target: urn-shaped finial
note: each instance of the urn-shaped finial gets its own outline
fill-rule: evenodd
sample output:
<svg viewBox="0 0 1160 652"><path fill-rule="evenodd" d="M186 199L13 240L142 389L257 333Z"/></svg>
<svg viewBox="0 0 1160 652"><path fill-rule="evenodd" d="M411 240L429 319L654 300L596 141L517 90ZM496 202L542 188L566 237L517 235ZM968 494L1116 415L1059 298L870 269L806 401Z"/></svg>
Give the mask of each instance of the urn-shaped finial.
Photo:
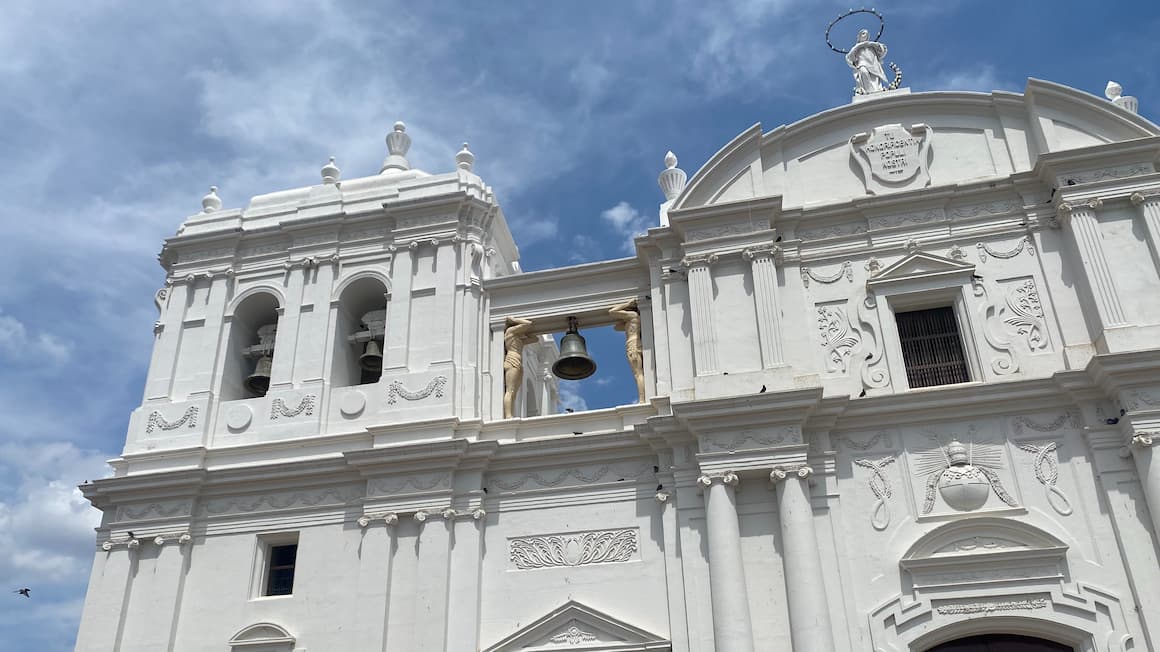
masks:
<svg viewBox="0 0 1160 652"><path fill-rule="evenodd" d="M411 144L411 138L406 133L406 126L401 120L394 124L393 131L386 138L389 154L382 164L380 173L390 170L408 170L412 167L405 157Z"/></svg>
<svg viewBox="0 0 1160 652"><path fill-rule="evenodd" d="M1122 86L1118 83L1114 81L1108 81L1105 90L1105 95L1110 102L1134 114L1138 113L1139 102L1137 98L1132 96L1124 96Z"/></svg>
<svg viewBox="0 0 1160 652"><path fill-rule="evenodd" d="M1121 97L1123 90L1122 86L1117 82L1109 80L1105 88L1105 95L1108 100L1114 101L1120 97Z"/></svg>
<svg viewBox="0 0 1160 652"><path fill-rule="evenodd" d="M322 167L321 171L322 179L324 184L335 184L341 179L341 170L336 164L336 158L331 156L328 163Z"/></svg>
<svg viewBox="0 0 1160 652"><path fill-rule="evenodd" d="M468 143L464 142L462 148L455 156L456 163L458 168L467 171L471 171L472 169L475 158L474 154L468 149Z"/></svg>
<svg viewBox="0 0 1160 652"><path fill-rule="evenodd" d="M677 167L678 160L676 156L672 151L668 151L664 158L666 169L658 176L658 183L665 197L666 201L671 201L677 197L684 189L687 181L687 176L685 172Z"/></svg>
<svg viewBox="0 0 1160 652"><path fill-rule="evenodd" d="M208 193L202 198L202 213L210 213L220 209L223 203L217 194L218 186L211 186Z"/></svg>

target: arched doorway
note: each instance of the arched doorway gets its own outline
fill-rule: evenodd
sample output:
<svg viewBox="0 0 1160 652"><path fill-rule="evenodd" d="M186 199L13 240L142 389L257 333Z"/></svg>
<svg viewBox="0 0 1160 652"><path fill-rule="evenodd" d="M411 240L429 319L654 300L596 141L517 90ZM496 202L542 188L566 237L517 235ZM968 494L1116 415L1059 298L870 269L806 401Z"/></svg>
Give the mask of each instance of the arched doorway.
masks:
<svg viewBox="0 0 1160 652"><path fill-rule="evenodd" d="M1007 634L987 634L958 639L929 648L926 652L1075 652L1073 647L1042 639L1024 636Z"/></svg>

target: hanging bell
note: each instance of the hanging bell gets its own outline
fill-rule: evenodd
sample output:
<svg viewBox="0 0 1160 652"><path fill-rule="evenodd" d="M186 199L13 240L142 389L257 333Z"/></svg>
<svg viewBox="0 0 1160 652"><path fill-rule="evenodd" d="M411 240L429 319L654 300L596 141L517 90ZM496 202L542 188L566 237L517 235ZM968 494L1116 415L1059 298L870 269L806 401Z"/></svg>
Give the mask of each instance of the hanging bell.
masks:
<svg viewBox="0 0 1160 652"><path fill-rule="evenodd" d="M563 380L581 380L594 374L596 370L596 363L588 354L584 337L578 333L576 317L569 317L569 328L561 340L560 345L560 356L552 367L552 373Z"/></svg>
<svg viewBox="0 0 1160 652"><path fill-rule="evenodd" d="M359 361L360 366L364 371L372 373L381 373L383 365L383 357L381 348L377 341L372 339L365 346L364 353L360 356Z"/></svg>
<svg viewBox="0 0 1160 652"><path fill-rule="evenodd" d="M269 355L264 355L258 359L255 367L254 372L247 377L245 381L245 387L253 394L257 396L263 396L267 393L270 384L272 365L272 357Z"/></svg>

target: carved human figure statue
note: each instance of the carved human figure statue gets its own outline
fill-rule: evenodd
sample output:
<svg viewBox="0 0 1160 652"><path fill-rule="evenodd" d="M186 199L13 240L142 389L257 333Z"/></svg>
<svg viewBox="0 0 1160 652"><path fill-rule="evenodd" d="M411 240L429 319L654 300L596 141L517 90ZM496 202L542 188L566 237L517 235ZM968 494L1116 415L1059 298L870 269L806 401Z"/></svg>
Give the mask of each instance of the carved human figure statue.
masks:
<svg viewBox="0 0 1160 652"><path fill-rule="evenodd" d="M505 419L514 417L515 399L523 379L522 350L525 345L532 342L533 338L528 335L532 325L530 320L512 317L508 317L505 322L504 341L504 348L505 352L503 364L504 378L503 415Z"/></svg>
<svg viewBox="0 0 1160 652"><path fill-rule="evenodd" d="M887 53L887 47L881 43L869 40L868 30L862 29L858 34L856 43L846 55L846 61L853 71L857 92L861 94L869 94L883 91L889 81L886 74L882 63Z"/></svg>
<svg viewBox="0 0 1160 652"><path fill-rule="evenodd" d="M638 394L638 403L644 403L646 399L645 393L643 359L641 340L641 320L636 298L614 306L608 312L619 321L614 329L625 332L625 346L626 356L636 383Z"/></svg>

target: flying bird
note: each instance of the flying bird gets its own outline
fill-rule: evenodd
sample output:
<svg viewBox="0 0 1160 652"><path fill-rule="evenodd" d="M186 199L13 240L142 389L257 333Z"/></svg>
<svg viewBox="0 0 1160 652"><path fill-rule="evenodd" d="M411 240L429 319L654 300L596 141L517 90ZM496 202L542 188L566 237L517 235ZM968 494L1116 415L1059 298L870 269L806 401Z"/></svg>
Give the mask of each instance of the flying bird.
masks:
<svg viewBox="0 0 1160 652"><path fill-rule="evenodd" d="M26 587L27 588L21 588L13 592L23 596L30 599L30 593L31 589Z"/></svg>

